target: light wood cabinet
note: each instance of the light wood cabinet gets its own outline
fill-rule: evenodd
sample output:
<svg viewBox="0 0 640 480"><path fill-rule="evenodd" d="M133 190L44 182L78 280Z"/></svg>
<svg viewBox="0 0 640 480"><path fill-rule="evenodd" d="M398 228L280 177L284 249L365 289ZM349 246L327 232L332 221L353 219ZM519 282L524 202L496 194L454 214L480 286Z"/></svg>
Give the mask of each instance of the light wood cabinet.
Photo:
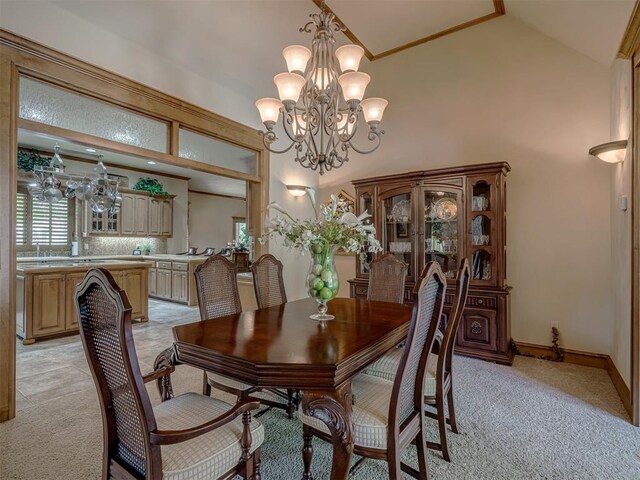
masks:
<svg viewBox="0 0 640 480"><path fill-rule="evenodd" d="M75 300L75 292L77 287L81 282L85 276L85 272L74 273L66 274L66 301L65 330L70 331L79 329L78 324Z"/></svg>
<svg viewBox="0 0 640 480"><path fill-rule="evenodd" d="M119 213L110 216L107 212L99 213L93 212L89 207L87 202L83 202L83 233L90 235L150 236L173 236L173 196L162 198L151 197L149 193L127 189L121 189L122 203Z"/></svg>
<svg viewBox="0 0 640 480"><path fill-rule="evenodd" d="M163 199L161 203L161 235L166 236L173 236L173 199Z"/></svg>
<svg viewBox="0 0 640 480"><path fill-rule="evenodd" d="M16 301L16 315L17 333L25 345L33 343L36 339L78 332L78 327L75 299L76 286L81 283L88 269L96 265L88 265L84 267L52 266L18 268ZM108 265L97 265L108 269L119 286L125 290L132 308L132 318L146 321L148 317L148 267L134 265L126 268Z"/></svg>
<svg viewBox="0 0 640 480"><path fill-rule="evenodd" d="M162 201L157 198L151 198L149 202L148 211L148 225L149 235L161 235L161 217Z"/></svg>
<svg viewBox="0 0 640 480"><path fill-rule="evenodd" d="M152 198L149 200L148 211L148 217L149 235L166 236L173 236L173 198Z"/></svg>
<svg viewBox="0 0 640 480"><path fill-rule="evenodd" d="M172 271L172 300L180 302L188 302L188 279L187 272L179 271Z"/></svg>
<svg viewBox="0 0 640 480"><path fill-rule="evenodd" d="M137 318L143 321L147 321L148 299L148 275L145 268L140 269L129 269L119 272L112 272L118 284L124 289L126 293L132 308L132 318Z"/></svg>
<svg viewBox="0 0 640 480"><path fill-rule="evenodd" d="M157 283L157 269L155 268L150 268L149 271L149 295L152 296L156 296L157 294L157 287L156 289Z"/></svg>
<svg viewBox="0 0 640 480"><path fill-rule="evenodd" d="M156 289L156 297L166 299L171 299L172 289L171 281L172 279L172 274L171 270L163 269L157 269Z"/></svg>
<svg viewBox="0 0 640 480"><path fill-rule="evenodd" d="M39 336L50 335L64 332L66 327L65 282L65 274L45 274L37 275L33 280L33 293L32 300L33 322L33 336Z"/></svg>
<svg viewBox="0 0 640 480"><path fill-rule="evenodd" d="M123 235L146 235L148 231L148 207L150 199L148 196L144 195L128 193L123 193L122 197L120 233Z"/></svg>
<svg viewBox="0 0 640 480"><path fill-rule="evenodd" d="M148 231L148 210L149 198L144 196L136 196L134 204L135 204L134 219L135 219L134 228L134 235L147 235Z"/></svg>

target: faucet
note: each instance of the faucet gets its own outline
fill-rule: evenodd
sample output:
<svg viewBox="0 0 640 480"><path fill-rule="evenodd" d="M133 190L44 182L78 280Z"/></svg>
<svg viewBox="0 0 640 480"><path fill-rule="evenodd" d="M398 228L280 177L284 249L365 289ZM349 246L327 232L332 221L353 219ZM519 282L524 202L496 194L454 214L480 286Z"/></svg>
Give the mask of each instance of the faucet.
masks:
<svg viewBox="0 0 640 480"><path fill-rule="evenodd" d="M39 242L36 242L36 257L40 257L40 247Z"/></svg>

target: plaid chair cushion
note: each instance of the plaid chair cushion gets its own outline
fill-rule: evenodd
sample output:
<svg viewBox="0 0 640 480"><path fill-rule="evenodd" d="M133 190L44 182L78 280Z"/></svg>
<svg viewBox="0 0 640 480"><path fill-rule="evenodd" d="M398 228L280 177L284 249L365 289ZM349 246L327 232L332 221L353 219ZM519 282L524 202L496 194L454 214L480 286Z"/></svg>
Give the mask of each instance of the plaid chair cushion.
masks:
<svg viewBox="0 0 640 480"><path fill-rule="evenodd" d="M363 371L364 374L378 377L393 382L397 371L402 353L402 348L395 348L374 362ZM436 371L438 355L430 354L427 361L427 375L425 381L424 395L428 396L435 396L436 392Z"/></svg>
<svg viewBox="0 0 640 480"><path fill-rule="evenodd" d="M352 415L354 426L354 443L358 446L381 449L386 449L387 443L387 431L389 406L393 383L378 377L360 374L355 377L352 383L352 392L355 398ZM299 416L303 423L328 434L329 430L323 422L313 417L307 416L300 409Z"/></svg>
<svg viewBox="0 0 640 480"><path fill-rule="evenodd" d="M163 463L163 480L206 480L217 479L237 465L242 453L240 442L243 427L240 416L232 422L211 432L179 444L162 446L161 450ZM199 425L216 417L231 409L233 406L219 400L194 393L187 393L162 403L154 408L158 429L163 430L185 429ZM264 441L264 426L255 418L251 421L252 442L251 451L257 449Z"/></svg>

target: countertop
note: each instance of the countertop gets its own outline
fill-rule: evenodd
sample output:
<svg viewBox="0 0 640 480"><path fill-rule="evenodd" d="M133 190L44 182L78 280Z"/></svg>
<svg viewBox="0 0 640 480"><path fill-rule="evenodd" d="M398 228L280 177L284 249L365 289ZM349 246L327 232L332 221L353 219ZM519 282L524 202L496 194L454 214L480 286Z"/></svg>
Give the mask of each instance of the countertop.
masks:
<svg viewBox="0 0 640 480"><path fill-rule="evenodd" d="M195 262L200 263L205 261L208 257L199 255L193 256L169 254L153 254L151 255L138 256L130 255L113 255L91 256L65 257L67 256L51 257L21 257L17 258L17 264L32 263L37 263L74 262L89 262L93 263L104 260L133 261L164 261L187 262Z"/></svg>
<svg viewBox="0 0 640 480"><path fill-rule="evenodd" d="M94 267L101 267L109 269L116 269L149 268L153 266L153 262L147 261L130 261L115 259L110 259L91 261L70 261L68 258L67 261L57 261L46 263L20 263L17 267L17 273L22 274L46 273L77 272L82 272Z"/></svg>

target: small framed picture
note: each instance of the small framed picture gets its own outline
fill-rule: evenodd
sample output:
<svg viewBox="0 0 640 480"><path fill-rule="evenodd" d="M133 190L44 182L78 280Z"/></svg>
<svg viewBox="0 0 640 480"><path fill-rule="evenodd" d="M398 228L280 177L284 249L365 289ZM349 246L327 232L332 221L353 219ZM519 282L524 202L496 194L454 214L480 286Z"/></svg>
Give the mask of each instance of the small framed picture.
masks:
<svg viewBox="0 0 640 480"><path fill-rule="evenodd" d="M408 236L408 230L409 224L407 223L398 223L396 226L396 234L397 238L407 238Z"/></svg>
<svg viewBox="0 0 640 480"><path fill-rule="evenodd" d="M132 253L133 256L140 256L142 255L142 251L139 249L134 249Z"/></svg>

